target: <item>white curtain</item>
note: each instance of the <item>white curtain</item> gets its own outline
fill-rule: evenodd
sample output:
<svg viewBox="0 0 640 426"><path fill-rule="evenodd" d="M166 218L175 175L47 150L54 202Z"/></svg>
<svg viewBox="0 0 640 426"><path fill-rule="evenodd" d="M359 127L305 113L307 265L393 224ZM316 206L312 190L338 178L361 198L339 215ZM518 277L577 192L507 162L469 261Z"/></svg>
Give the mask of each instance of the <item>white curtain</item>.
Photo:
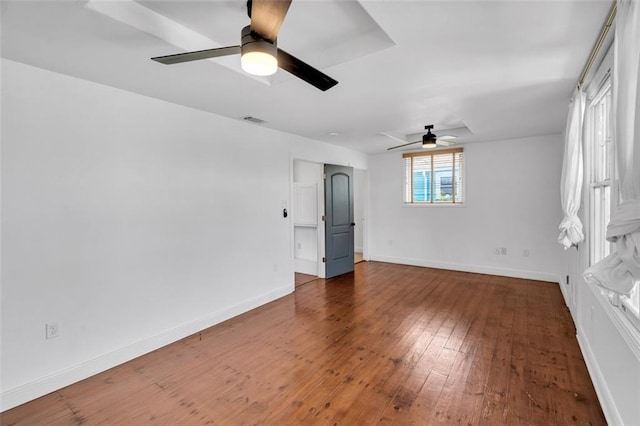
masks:
<svg viewBox="0 0 640 426"><path fill-rule="evenodd" d="M617 7L613 78L614 115L616 156L621 198L622 202L613 214L607 229L607 239L615 244L615 251L605 258L585 271L585 279L617 293L627 295L640 280L640 7L639 0L618 0Z"/></svg>
<svg viewBox="0 0 640 426"><path fill-rule="evenodd" d="M584 240L583 225L577 214L580 207L583 179L583 162L582 145L583 123L586 95L578 88L570 104L565 133L565 145L563 165L561 179L561 203L564 215L563 219L559 226L560 231L558 242L564 246L565 250Z"/></svg>

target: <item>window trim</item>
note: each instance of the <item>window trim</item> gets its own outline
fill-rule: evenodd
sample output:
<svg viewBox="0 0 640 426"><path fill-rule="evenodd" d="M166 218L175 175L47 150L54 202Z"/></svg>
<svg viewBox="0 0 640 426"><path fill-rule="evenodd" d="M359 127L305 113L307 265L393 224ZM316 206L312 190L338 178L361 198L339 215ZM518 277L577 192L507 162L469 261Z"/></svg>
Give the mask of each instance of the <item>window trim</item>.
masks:
<svg viewBox="0 0 640 426"><path fill-rule="evenodd" d="M585 111L587 124L583 127L586 131L585 146L586 159L585 164L585 174L587 189L586 195L588 199L587 205L588 209L588 258L587 263L589 267L601 259L594 260L596 247L593 245L596 202L594 195L596 189L609 188L609 204L608 209L609 215L618 204L617 183L617 173L615 161L615 140L611 129L609 129L609 139L607 150L607 163L608 175L602 180L596 180L597 166L596 167L595 141L596 125L595 110L597 106L607 95L612 96L613 84L610 68L601 76L594 90L590 85L591 92L587 99L587 103ZM612 126L613 114L613 104L611 106L608 126ZM603 243L609 247L606 252L610 253L613 248L611 243ZM600 232L606 233L606 226Z"/></svg>
<svg viewBox="0 0 640 426"><path fill-rule="evenodd" d="M409 188L411 188L411 201L406 201L406 168L404 171L405 176L403 180L403 205L414 207L444 207L459 206L461 207L465 205L465 164L465 160L462 161L462 167L460 172L461 178L460 188L456 186L455 159L455 155L452 155L453 161L453 166L451 175L452 181L452 201L442 201L434 202L435 184L435 179L433 175L430 181L431 187L431 201L417 202L413 200L414 196L413 191L413 158L418 157L430 157L432 175L433 173L433 157L437 155L455 154L464 152L463 147L458 147L446 149L432 150L427 152L417 151L405 153L402 156L403 160L407 158L411 158L411 172L409 176ZM455 202L455 197L456 189L460 189L462 201Z"/></svg>
<svg viewBox="0 0 640 426"><path fill-rule="evenodd" d="M619 177L617 173L615 133L611 134L612 142L609 154L610 179L605 181L594 184L593 179L594 167L593 138L594 124L589 116L591 106L600 96L604 87L609 83L613 86L612 76L613 64L613 45L606 54L594 76L585 88L587 96L587 105L585 111L585 122L584 155L583 202L583 223L588 226L586 230L588 234L593 233L593 201L592 192L593 188L609 186L610 194L610 213L616 208L620 199ZM610 302L604 291L595 285L589 284L589 288L593 291L607 314L612 320L615 326L636 354L640 356L640 318L635 315L634 308L626 297L617 296L614 305ZM582 256L582 263L586 267L592 265L592 255L593 249L590 235L584 242ZM611 117L614 121L614 107L612 104Z"/></svg>

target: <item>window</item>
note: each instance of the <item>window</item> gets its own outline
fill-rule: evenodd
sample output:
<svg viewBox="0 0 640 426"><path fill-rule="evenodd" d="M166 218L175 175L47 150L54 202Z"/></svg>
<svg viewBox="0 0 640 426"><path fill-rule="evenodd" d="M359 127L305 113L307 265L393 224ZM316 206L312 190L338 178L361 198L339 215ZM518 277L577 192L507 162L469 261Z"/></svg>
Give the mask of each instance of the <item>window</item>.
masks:
<svg viewBox="0 0 640 426"><path fill-rule="evenodd" d="M615 171L615 160L613 130L612 89L611 80L608 76L602 83L600 88L589 101L588 108L589 119L586 131L589 160L586 167L589 186L589 261L591 266L610 254L613 248L611 243L606 240L607 226L611 217L611 213L621 200L617 189L617 183ZM640 291L637 284L629 297L621 296L619 302L614 294L603 290L604 295L611 299L614 305L618 306L635 327L640 329Z"/></svg>
<svg viewBox="0 0 640 426"><path fill-rule="evenodd" d="M409 153L403 154L405 174L404 185L404 202L410 204L460 204L464 202L463 191L463 180L464 176L463 161L463 148L447 149L425 153Z"/></svg>
<svg viewBox="0 0 640 426"><path fill-rule="evenodd" d="M589 186L590 204L590 264L593 265L611 253L611 244L606 239L606 229L610 219L610 213L612 208L611 187L614 156L612 150L612 111L611 107L612 97L611 81L608 77L595 97L589 103L591 120L590 125L591 143L590 160L590 182Z"/></svg>
<svg viewBox="0 0 640 426"><path fill-rule="evenodd" d="M448 175L446 176L441 176L440 179L440 191L442 195L443 196L447 196L451 197L453 193L453 191L452 176Z"/></svg>

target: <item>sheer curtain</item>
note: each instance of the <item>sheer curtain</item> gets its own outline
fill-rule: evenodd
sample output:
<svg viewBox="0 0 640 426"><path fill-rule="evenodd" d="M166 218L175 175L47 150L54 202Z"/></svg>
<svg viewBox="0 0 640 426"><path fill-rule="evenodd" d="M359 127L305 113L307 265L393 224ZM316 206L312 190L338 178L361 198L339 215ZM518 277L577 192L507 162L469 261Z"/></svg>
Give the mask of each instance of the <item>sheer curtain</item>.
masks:
<svg viewBox="0 0 640 426"><path fill-rule="evenodd" d="M607 240L615 243L615 251L585 271L586 279L619 294L629 295L634 286L640 281L640 8L638 0L617 0L616 30L614 52L613 85L616 158L620 186L621 204L614 212L607 229Z"/></svg>
<svg viewBox="0 0 640 426"><path fill-rule="evenodd" d="M583 225L577 214L580 207L583 177L583 162L582 145L583 123L586 97L584 93L578 88L570 105L565 134L565 147L561 181L561 200L564 217L559 226L560 232L558 240L566 249L584 240Z"/></svg>

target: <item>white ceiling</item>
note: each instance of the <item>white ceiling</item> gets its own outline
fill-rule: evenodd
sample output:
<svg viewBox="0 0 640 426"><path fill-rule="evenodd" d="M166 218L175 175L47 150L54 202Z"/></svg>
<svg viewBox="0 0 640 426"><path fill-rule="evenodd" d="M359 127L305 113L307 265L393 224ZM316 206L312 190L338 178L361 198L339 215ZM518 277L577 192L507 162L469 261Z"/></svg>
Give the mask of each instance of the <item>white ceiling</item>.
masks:
<svg viewBox="0 0 640 426"><path fill-rule="evenodd" d="M427 124L435 124L435 134L466 126L456 142L469 143L563 132L569 98L612 3L608 1L570 0L422 1L375 0L294 0L279 35L278 46L340 81L338 85L324 93L281 70L272 78L252 78L240 71L238 56L165 66L151 61L149 57L201 49L240 44L240 29L248 23L245 0L223 1L92 1L90 8L85 1L1 1L2 57L233 118L251 116L265 120L264 126L371 153L381 152L399 143L380 133L410 140Z"/></svg>

